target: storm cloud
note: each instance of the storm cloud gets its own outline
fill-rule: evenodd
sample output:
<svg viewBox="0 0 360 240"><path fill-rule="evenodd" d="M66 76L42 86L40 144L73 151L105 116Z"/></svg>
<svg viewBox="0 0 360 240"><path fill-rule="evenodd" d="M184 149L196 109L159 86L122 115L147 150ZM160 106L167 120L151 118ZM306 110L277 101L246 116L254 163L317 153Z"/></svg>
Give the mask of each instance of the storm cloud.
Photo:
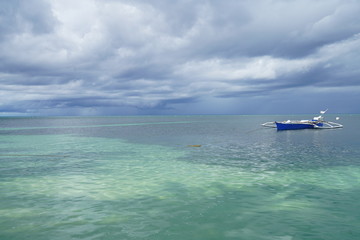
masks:
<svg viewBox="0 0 360 240"><path fill-rule="evenodd" d="M108 115L131 114L205 114L302 113L317 112L324 108L330 108L331 112L348 113L359 113L360 87L360 2L353 0L322 0L318 1L304 0L215 1L211 0L183 1L101 0L24 0L10 1L0 0L0 112L4 115Z"/></svg>

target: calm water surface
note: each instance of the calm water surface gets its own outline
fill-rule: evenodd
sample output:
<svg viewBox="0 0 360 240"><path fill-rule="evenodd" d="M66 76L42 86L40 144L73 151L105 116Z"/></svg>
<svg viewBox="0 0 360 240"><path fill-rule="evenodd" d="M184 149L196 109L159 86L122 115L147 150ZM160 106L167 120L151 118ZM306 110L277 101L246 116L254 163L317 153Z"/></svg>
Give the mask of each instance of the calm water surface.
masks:
<svg viewBox="0 0 360 240"><path fill-rule="evenodd" d="M0 240L15 239L152 239L157 240L210 239L299 240L308 239L345 240L360 239L360 115L342 115L340 122L345 125L344 129L281 131L274 129L263 128L259 125L266 121L309 118L313 116L176 116L138 117L83 117L31 118L0 118ZM335 116L328 115L328 120L332 122ZM188 147L197 144L202 147Z"/></svg>

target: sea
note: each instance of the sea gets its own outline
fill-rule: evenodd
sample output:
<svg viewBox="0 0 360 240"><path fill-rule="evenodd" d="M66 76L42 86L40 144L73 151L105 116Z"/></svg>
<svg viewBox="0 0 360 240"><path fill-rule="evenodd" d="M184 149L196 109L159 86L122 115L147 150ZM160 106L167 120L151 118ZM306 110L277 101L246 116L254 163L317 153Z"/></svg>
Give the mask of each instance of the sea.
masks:
<svg viewBox="0 0 360 240"><path fill-rule="evenodd" d="M339 123L345 126L340 129L312 129L285 131L262 127L260 123L293 119L310 119L312 115L281 116L277 115L136 116L96 117L0 117L0 240L40 240L101 239L194 240L229 239L262 240L360 240L360 115L326 115L326 120L335 122L335 117L340 117Z"/></svg>

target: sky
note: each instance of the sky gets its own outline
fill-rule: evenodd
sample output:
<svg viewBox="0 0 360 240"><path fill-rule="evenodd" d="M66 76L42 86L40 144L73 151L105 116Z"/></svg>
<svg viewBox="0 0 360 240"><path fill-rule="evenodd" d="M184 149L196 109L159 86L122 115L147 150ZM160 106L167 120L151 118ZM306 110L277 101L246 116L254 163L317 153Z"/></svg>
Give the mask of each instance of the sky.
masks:
<svg viewBox="0 0 360 240"><path fill-rule="evenodd" d="M330 113L360 113L360 1L354 0L137 0L0 0L0 115L6 116L51 115L166 115L189 114L288 114L317 113L328 108Z"/></svg>

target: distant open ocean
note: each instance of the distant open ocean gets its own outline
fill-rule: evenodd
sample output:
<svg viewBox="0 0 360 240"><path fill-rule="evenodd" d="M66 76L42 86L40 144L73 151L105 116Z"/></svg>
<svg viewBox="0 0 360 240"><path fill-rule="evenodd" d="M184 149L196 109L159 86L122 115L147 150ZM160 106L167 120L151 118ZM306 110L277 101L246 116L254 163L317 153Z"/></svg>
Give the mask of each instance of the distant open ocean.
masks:
<svg viewBox="0 0 360 240"><path fill-rule="evenodd" d="M332 122L338 116L344 129L279 131L275 129L260 127L261 123L274 120L309 119L313 115L298 116L149 116L101 117L0 117L0 240L50 240L88 239L203 240L235 239L252 240L360 240L360 115L328 115L324 118ZM202 145L194 148L188 145Z"/></svg>

